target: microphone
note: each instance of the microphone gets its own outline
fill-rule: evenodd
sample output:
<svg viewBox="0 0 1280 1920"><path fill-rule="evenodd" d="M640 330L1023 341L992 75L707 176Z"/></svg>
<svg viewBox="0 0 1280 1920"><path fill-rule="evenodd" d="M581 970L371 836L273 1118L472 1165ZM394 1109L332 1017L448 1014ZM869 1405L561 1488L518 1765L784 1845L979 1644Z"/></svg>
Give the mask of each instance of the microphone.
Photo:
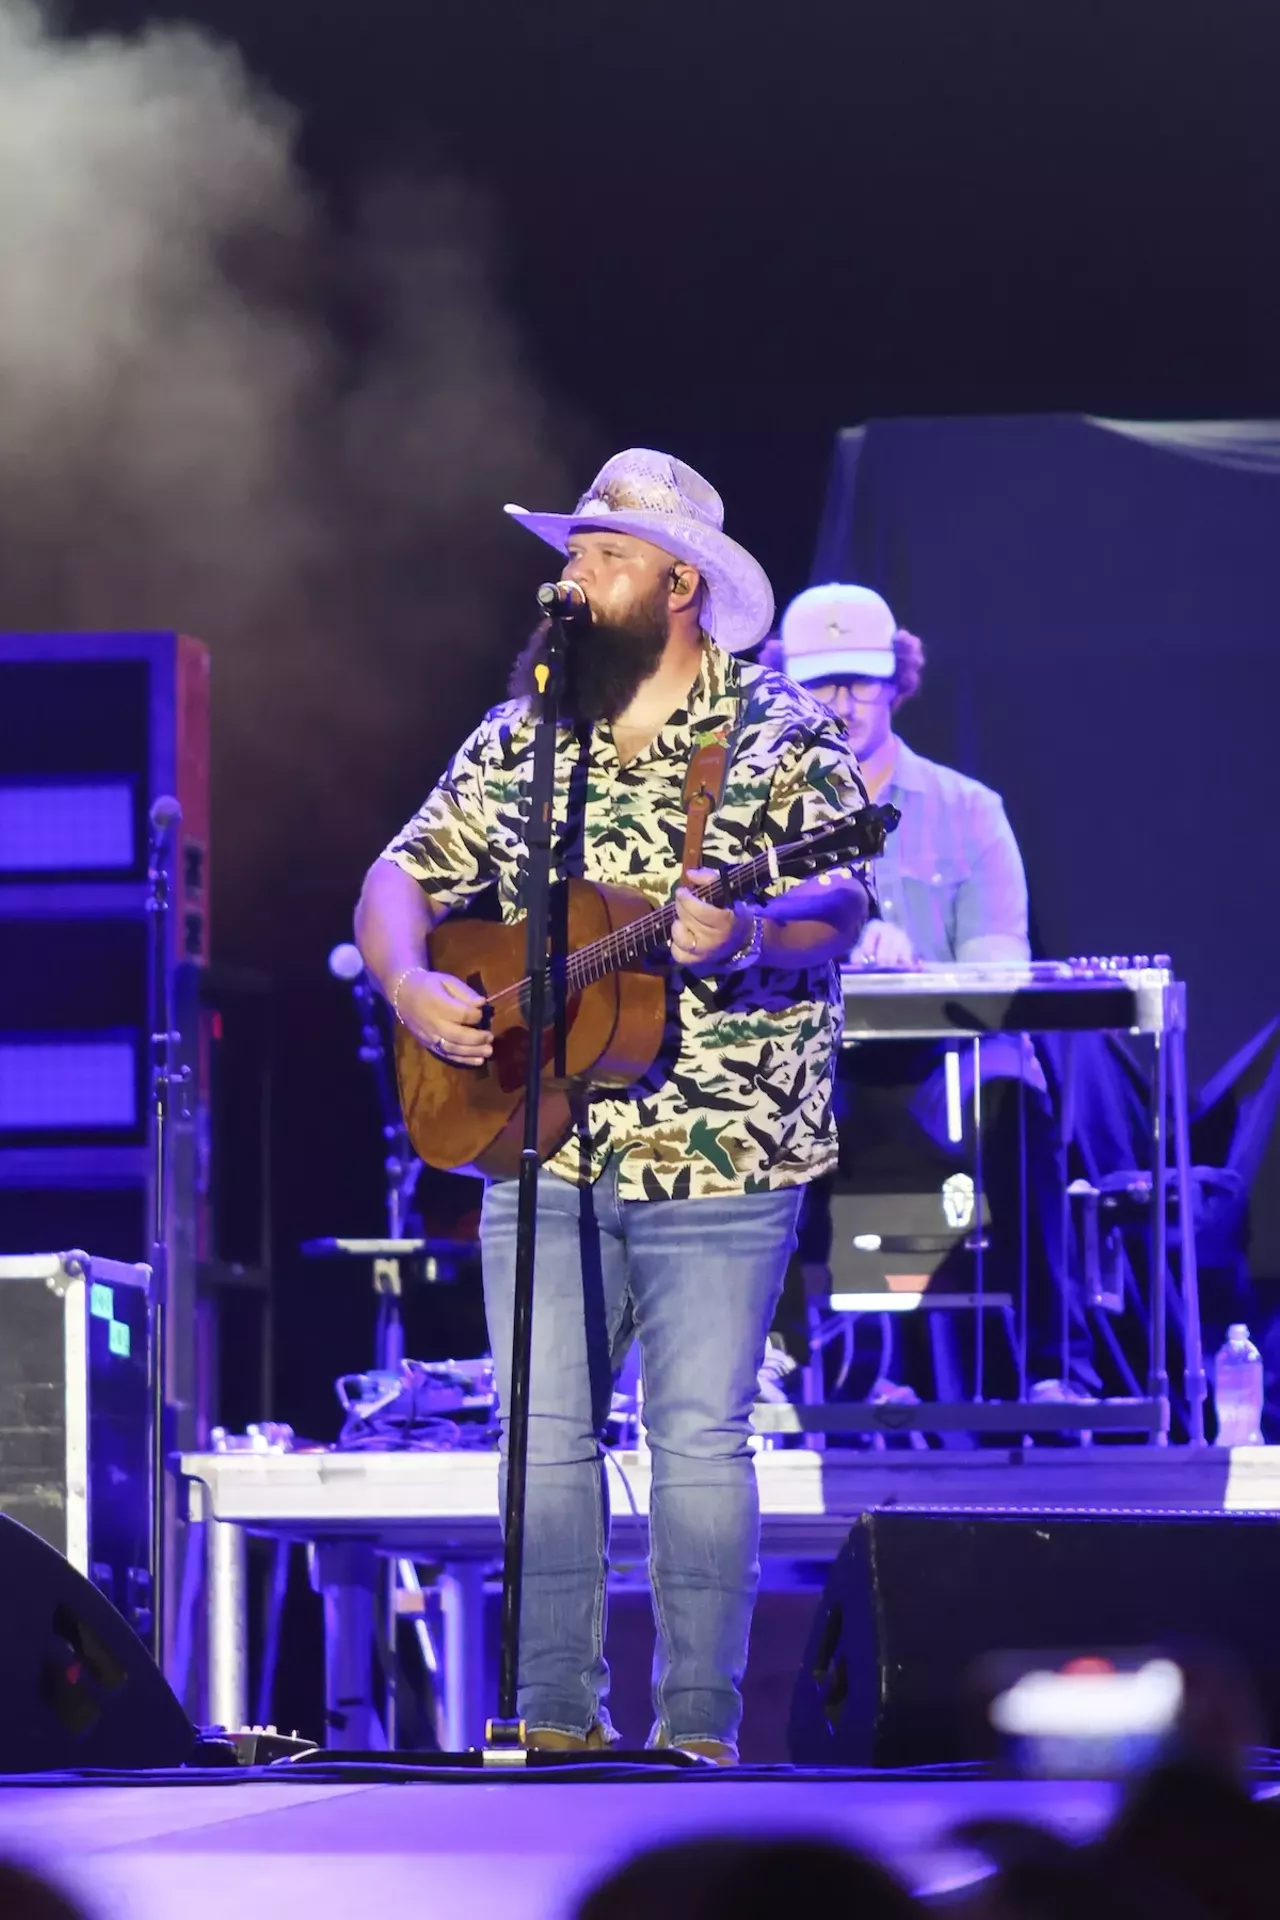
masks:
<svg viewBox="0 0 1280 1920"><path fill-rule="evenodd" d="M149 811L149 822L154 833L161 837L171 827L181 823L183 816L182 807L175 797L166 794L156 798Z"/></svg>
<svg viewBox="0 0 1280 1920"><path fill-rule="evenodd" d="M346 982L354 982L364 973L364 963L357 947L353 943L340 943L332 949L328 957L328 969L334 978Z"/></svg>
<svg viewBox="0 0 1280 1920"><path fill-rule="evenodd" d="M590 605L582 588L575 582L563 579L556 582L543 584L537 591L537 603L543 614L564 624L584 623L590 620Z"/></svg>

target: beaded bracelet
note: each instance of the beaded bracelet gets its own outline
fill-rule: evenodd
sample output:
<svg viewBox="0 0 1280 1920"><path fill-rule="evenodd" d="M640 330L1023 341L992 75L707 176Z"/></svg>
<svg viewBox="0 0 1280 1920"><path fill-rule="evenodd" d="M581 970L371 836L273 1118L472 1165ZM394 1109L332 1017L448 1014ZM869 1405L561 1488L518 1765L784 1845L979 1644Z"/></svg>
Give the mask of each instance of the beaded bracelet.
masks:
<svg viewBox="0 0 1280 1920"><path fill-rule="evenodd" d="M415 974L425 974L430 970L419 963L403 969L393 980L388 996L389 1003L397 1020L404 1024L398 1003L399 995L406 980Z"/></svg>
<svg viewBox="0 0 1280 1920"><path fill-rule="evenodd" d="M758 964L763 942L765 914L752 912L751 917L751 927L746 937L737 950L720 964L720 972L743 972Z"/></svg>

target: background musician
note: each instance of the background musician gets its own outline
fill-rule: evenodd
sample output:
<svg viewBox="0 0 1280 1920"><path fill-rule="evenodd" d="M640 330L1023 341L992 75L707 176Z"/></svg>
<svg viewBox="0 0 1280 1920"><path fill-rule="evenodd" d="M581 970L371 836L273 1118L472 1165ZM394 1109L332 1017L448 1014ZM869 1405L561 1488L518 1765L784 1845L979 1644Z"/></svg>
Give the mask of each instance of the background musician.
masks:
<svg viewBox="0 0 1280 1920"><path fill-rule="evenodd" d="M879 969L934 962L1029 960L1027 888L1022 859L1000 796L974 778L915 753L895 730L895 715L921 689L925 660L922 641L897 626L882 596L855 584L809 589L789 605L782 626L785 670L840 718L871 798L898 805L903 816L876 868L881 918L869 920L852 960Z"/></svg>
<svg viewBox="0 0 1280 1920"><path fill-rule="evenodd" d="M758 1567L758 1509L748 1421L806 1181L835 1167L837 1148L829 1101L840 1006L834 961L860 938L868 892L853 874L775 885L765 908L715 908L681 887L685 776L695 743L718 735L732 750L725 793L706 831L705 860L715 868L848 816L862 802L855 758L842 728L818 701L782 676L735 660L768 630L773 595L759 563L723 533L720 496L692 469L663 454L634 449L609 461L571 515L508 512L564 556L563 574L585 590L592 621L570 646L557 751L557 869L679 903L671 940L667 1027L656 1065L633 1087L588 1093L571 1133L540 1175L519 1711L538 1747L601 1747L611 1740L603 1646L607 1520L601 1442L614 1373L634 1328L640 1344L653 1471L650 1568L658 1637L652 1739L732 1761ZM479 1065L491 1051L476 992L431 970L426 937L441 917L492 886L506 921L519 918L533 723L527 689L546 637L537 632L517 666L511 700L493 710L458 751L438 786L368 874L356 921L361 951L399 1017L420 1041L453 1062ZM500 1392L509 1387L518 1182L489 1184L480 1220L486 1308Z"/></svg>
<svg viewBox="0 0 1280 1920"><path fill-rule="evenodd" d="M926 656L920 639L899 628L883 597L860 585L836 584L808 589L789 605L780 627L785 669L841 721L872 798L897 805L903 816L876 868L881 918L868 921L849 963L882 972L952 962L1029 961L1027 886L1023 862L1000 796L976 779L915 753L896 731L896 716L921 687ZM1017 1082L1024 1082L1030 1179L1028 1365L1036 1399L1077 1398L1097 1390L1086 1325L1067 1289L1058 1223L1056 1142L1044 1075L1031 1043L1018 1035L994 1035L982 1045L984 1180L992 1216L992 1264L1017 1298L1012 1265L1018 1242ZM861 1042L841 1057L836 1098L841 1145L838 1180L872 1193L926 1180L933 1191L957 1165L949 1136L942 1042ZM825 1182L811 1193L801 1228L801 1260L822 1264L831 1245ZM938 1390L947 1399L962 1394L954 1347L942 1334L953 1314L929 1314ZM972 1052L966 1047L960 1057L963 1094L972 1093ZM794 1345L795 1308L785 1332Z"/></svg>

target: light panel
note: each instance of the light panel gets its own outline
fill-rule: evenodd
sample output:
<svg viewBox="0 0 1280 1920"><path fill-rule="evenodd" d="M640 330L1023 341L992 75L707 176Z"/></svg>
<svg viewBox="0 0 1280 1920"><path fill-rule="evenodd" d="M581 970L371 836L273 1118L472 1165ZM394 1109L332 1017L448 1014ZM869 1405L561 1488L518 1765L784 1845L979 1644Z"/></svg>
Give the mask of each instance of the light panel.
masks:
<svg viewBox="0 0 1280 1920"><path fill-rule="evenodd" d="M130 1037L114 1037L98 1039L0 1039L0 1132L133 1128L137 1121L136 1045Z"/></svg>
<svg viewBox="0 0 1280 1920"><path fill-rule="evenodd" d="M0 784L0 874L18 874L129 870L135 862L134 795L131 781L92 783Z"/></svg>

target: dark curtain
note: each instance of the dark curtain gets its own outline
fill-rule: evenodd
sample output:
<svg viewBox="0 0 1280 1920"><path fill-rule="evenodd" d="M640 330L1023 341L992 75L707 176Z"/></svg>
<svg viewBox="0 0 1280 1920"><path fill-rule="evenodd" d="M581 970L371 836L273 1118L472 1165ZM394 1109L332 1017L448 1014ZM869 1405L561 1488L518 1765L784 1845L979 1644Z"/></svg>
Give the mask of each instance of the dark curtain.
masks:
<svg viewBox="0 0 1280 1920"><path fill-rule="evenodd" d="M1280 1006L1274 785L1280 761L1275 725L1280 666L1280 428L1253 422L1149 443L1080 416L877 421L839 436L812 578L855 580L877 587L929 652L924 693L902 714L902 732L917 749L980 777L1003 794L1028 867L1036 951L1049 956L1168 953L1189 987L1192 1084L1207 1080ZM1274 1140L1255 1187L1252 1262L1255 1275L1280 1276L1280 1160Z"/></svg>

